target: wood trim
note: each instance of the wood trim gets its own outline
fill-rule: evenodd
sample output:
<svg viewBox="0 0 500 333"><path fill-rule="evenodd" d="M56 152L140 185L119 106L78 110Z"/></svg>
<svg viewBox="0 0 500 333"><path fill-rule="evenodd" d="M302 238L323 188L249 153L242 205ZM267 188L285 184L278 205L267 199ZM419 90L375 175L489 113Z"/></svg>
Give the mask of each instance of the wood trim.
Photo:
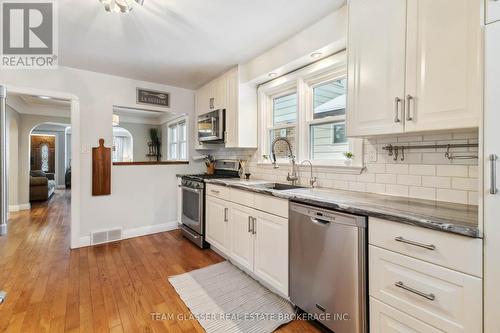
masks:
<svg viewBox="0 0 500 333"><path fill-rule="evenodd" d="M123 166L142 165L185 165L189 164L189 161L144 161L140 162L113 162L113 166Z"/></svg>

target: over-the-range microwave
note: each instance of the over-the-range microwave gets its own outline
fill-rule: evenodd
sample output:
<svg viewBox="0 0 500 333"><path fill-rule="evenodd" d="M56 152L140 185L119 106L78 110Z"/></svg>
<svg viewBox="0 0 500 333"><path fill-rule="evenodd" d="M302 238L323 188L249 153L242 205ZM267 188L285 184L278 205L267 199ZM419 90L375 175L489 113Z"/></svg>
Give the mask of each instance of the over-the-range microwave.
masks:
<svg viewBox="0 0 500 333"><path fill-rule="evenodd" d="M198 142L211 142L215 143L220 142L224 142L225 136L225 109L219 109L198 116Z"/></svg>

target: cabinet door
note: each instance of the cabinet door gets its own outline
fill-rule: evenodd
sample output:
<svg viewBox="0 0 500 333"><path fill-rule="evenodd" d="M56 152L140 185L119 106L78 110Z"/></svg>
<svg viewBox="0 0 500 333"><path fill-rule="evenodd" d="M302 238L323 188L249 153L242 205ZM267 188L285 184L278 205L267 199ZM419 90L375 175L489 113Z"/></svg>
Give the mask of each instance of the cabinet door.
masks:
<svg viewBox="0 0 500 333"><path fill-rule="evenodd" d="M491 155L495 156L500 159L500 133L499 128L500 118L500 21L486 26L485 65L486 81L485 92L484 137L484 192L484 274L484 333L497 332L500 325L500 317L498 311L500 307L500 290L499 286L500 276L500 262L499 258L500 248L500 192L495 192L495 188L500 189L498 181L500 174L500 160L493 161L489 160ZM496 184L492 184L493 174L497 180Z"/></svg>
<svg viewBox="0 0 500 333"><path fill-rule="evenodd" d="M489 24L500 20L500 1L496 0L485 0L486 2L486 24Z"/></svg>
<svg viewBox="0 0 500 333"><path fill-rule="evenodd" d="M227 82L228 92L227 96L226 119L226 147L238 147L239 141L238 125L239 83L238 70L234 69L227 73Z"/></svg>
<svg viewBox="0 0 500 333"><path fill-rule="evenodd" d="M260 278L285 296L288 296L288 269L289 265L288 256L288 220L283 218L259 212L255 216L256 220L254 228L255 240L255 252L254 273Z"/></svg>
<svg viewBox="0 0 500 333"><path fill-rule="evenodd" d="M254 238L252 231L253 222L250 209L242 206L233 204L231 205L229 222L230 224L230 237L231 241L230 254L231 259L250 271L253 271L254 255Z"/></svg>
<svg viewBox="0 0 500 333"><path fill-rule="evenodd" d="M404 105L406 18L406 1L396 0L351 0L349 6L348 66L347 136L360 136L399 133L403 132L403 124L402 116Z"/></svg>
<svg viewBox="0 0 500 333"><path fill-rule="evenodd" d="M408 0L408 18L407 59L406 131L420 131L475 127L479 126L482 98L482 63L480 13L480 2L475 0Z"/></svg>
<svg viewBox="0 0 500 333"><path fill-rule="evenodd" d="M371 297L370 300L370 332L375 333L442 333L443 331L437 329L399 311Z"/></svg>
<svg viewBox="0 0 500 333"><path fill-rule="evenodd" d="M228 90L227 81L227 76L223 75L215 81L214 82L214 108L217 109L225 109L227 106L227 88Z"/></svg>
<svg viewBox="0 0 500 333"><path fill-rule="evenodd" d="M210 244L214 246L219 250L225 253L228 253L228 210L227 203L221 200L206 196L206 239Z"/></svg>

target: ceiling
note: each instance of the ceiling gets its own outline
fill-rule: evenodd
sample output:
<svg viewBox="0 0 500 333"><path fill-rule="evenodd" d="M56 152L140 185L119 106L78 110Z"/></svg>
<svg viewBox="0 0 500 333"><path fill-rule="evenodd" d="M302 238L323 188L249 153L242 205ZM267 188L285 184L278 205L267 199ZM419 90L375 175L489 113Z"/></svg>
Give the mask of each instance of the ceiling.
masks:
<svg viewBox="0 0 500 333"><path fill-rule="evenodd" d="M164 111L158 111L154 110L133 108L118 106L113 106L113 114L118 115L120 122L129 123L147 124L156 125L160 125L173 118L179 117L179 115L172 112Z"/></svg>
<svg viewBox="0 0 500 333"><path fill-rule="evenodd" d="M48 98L44 96L37 96L13 93L8 93L7 100L7 104L19 113L22 114L27 114L43 116L64 117L69 119L71 112L71 102L67 100Z"/></svg>
<svg viewBox="0 0 500 333"><path fill-rule="evenodd" d="M346 0L260 0L145 0L144 7L137 7L129 14L106 13L99 0L60 0L59 5L59 64L61 65L137 79L193 89L200 86L234 65L244 63L305 28L343 5Z"/></svg>

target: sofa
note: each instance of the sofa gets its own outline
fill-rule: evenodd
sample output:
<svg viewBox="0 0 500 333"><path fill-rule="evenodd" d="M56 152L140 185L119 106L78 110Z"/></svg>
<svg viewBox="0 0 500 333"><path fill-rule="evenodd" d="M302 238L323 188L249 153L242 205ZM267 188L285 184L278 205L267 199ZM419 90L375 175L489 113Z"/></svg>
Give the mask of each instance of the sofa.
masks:
<svg viewBox="0 0 500 333"><path fill-rule="evenodd" d="M30 202L35 201L43 201L47 200L55 193L56 183L54 179L54 174L48 174L40 170L30 171Z"/></svg>

